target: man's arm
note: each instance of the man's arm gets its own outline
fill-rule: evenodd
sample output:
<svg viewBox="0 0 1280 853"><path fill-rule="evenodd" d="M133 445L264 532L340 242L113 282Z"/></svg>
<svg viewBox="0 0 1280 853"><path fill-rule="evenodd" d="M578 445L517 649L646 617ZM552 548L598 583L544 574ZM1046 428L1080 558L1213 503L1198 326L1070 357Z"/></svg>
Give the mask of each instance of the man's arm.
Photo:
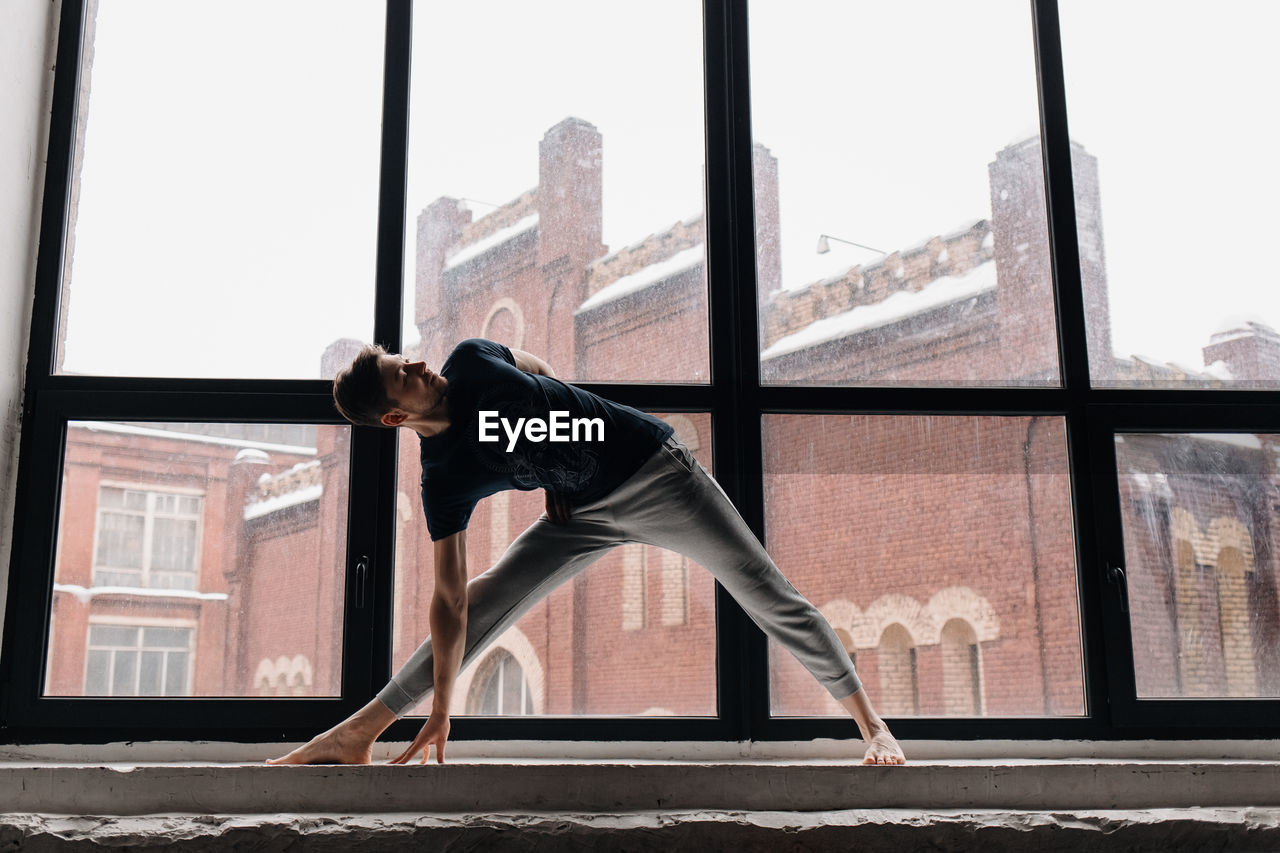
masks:
<svg viewBox="0 0 1280 853"><path fill-rule="evenodd" d="M524 372L555 378L555 373L547 362L527 352L512 348L511 352L514 358L517 368Z"/></svg>
<svg viewBox="0 0 1280 853"><path fill-rule="evenodd" d="M467 606L466 536L464 530L434 542L435 586L429 609L429 621L432 644L434 684L432 708L429 718L406 751L391 762L404 764L422 750L422 762L427 762L431 745L435 745L437 762L442 764L450 729L449 712L450 701L465 649Z"/></svg>

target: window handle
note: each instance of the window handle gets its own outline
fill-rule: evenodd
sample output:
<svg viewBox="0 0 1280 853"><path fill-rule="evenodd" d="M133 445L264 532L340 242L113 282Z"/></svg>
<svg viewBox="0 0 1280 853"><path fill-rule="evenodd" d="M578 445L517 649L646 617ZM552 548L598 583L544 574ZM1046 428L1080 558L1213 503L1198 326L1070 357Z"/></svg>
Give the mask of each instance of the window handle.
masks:
<svg viewBox="0 0 1280 853"><path fill-rule="evenodd" d="M1107 565L1106 576L1107 580L1117 586L1120 596L1120 608L1122 613L1128 613L1127 580L1124 570L1121 566Z"/></svg>
<svg viewBox="0 0 1280 853"><path fill-rule="evenodd" d="M369 558L363 555L358 561L356 566L355 591L355 606L363 609L365 600L365 588L367 580L369 565Z"/></svg>

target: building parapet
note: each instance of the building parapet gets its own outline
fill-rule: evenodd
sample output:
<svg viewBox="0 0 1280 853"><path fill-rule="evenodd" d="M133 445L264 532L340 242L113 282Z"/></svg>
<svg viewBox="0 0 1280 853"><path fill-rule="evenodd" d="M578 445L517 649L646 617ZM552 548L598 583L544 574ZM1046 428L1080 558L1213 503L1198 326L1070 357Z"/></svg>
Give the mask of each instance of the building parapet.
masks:
<svg viewBox="0 0 1280 853"><path fill-rule="evenodd" d="M701 213L675 224L668 229L648 235L640 241L603 257L591 263L587 272L587 288L588 300L581 307L586 308L592 297L600 291L624 278L631 276L705 242L705 217Z"/></svg>
<svg viewBox="0 0 1280 853"><path fill-rule="evenodd" d="M764 311L764 345L766 349L820 321L836 318L859 308L883 303L896 294L920 292L936 281L947 278L963 278L994 257L990 222L985 219L945 236L936 236L915 246L890 253L874 263L854 266L839 275L814 282L797 289L776 292Z"/></svg>
<svg viewBox="0 0 1280 853"><path fill-rule="evenodd" d="M249 521L283 509L319 499L323 492L322 472L319 459L305 463L299 463L279 474L264 474L258 479L256 487L248 496L244 510L244 518Z"/></svg>

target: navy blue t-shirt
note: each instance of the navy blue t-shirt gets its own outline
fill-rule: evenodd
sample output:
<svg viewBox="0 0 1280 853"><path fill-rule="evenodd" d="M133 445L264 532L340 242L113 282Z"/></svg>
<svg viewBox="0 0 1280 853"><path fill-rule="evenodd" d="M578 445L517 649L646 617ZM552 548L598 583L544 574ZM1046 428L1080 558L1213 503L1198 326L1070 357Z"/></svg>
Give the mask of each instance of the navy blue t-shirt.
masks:
<svg viewBox="0 0 1280 853"><path fill-rule="evenodd" d="M672 432L672 427L652 415L615 403L553 378L521 372L507 346L475 337L458 344L439 370L448 383L446 394L450 407L450 427L433 436L420 438L421 482L423 504L431 540L438 540L466 528L475 505L483 498L506 489L548 489L567 496L571 505L584 505L605 496L633 474ZM586 440L586 431L579 431L579 441L530 441L522 430L510 452L508 433L492 415L488 432L499 440L481 443L479 412L497 412L514 430L518 418L550 420L552 411L567 412L567 419L599 419L603 424L603 440ZM598 429L591 431L591 439L599 438Z"/></svg>

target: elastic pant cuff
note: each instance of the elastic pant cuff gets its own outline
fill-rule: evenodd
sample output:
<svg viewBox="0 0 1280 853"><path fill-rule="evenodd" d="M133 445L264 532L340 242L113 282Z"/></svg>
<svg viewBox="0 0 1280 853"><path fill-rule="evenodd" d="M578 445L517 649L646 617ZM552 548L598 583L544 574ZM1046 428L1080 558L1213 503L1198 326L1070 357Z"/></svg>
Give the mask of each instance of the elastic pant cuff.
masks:
<svg viewBox="0 0 1280 853"><path fill-rule="evenodd" d="M400 719L415 703L415 699L411 696L392 679L377 695L378 699Z"/></svg>
<svg viewBox="0 0 1280 853"><path fill-rule="evenodd" d="M856 693L861 689L862 685L858 676L854 673L850 673L834 682L823 685L833 697L838 701L849 697Z"/></svg>

